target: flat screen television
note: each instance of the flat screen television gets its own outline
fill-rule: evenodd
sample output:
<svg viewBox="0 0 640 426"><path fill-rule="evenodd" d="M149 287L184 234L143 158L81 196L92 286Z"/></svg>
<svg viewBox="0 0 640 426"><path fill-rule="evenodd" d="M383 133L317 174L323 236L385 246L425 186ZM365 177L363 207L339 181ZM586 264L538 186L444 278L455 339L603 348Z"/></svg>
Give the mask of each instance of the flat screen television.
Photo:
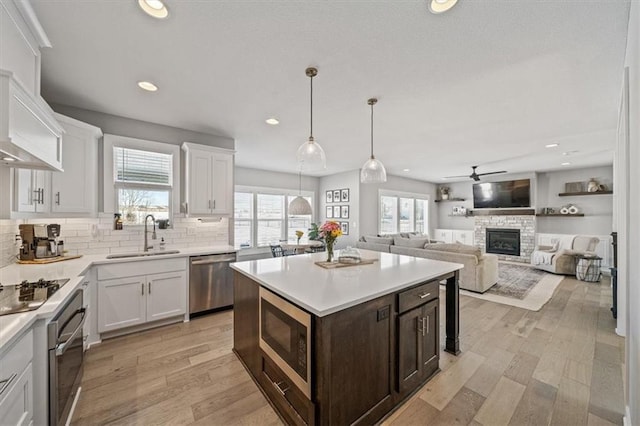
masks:
<svg viewBox="0 0 640 426"><path fill-rule="evenodd" d="M473 184L473 194L474 208L508 208L531 207L530 194L530 179L522 179L520 180L515 180L496 182L484 182Z"/></svg>

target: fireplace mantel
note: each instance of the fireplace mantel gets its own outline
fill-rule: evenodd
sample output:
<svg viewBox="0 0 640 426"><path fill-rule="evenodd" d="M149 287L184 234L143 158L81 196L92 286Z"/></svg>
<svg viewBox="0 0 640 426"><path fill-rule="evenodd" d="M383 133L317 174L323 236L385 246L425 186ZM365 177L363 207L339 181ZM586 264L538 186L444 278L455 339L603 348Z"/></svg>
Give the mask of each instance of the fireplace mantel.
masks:
<svg viewBox="0 0 640 426"><path fill-rule="evenodd" d="M469 216L518 216L522 215L531 216L535 216L535 209L484 209L480 210L476 209L475 210L471 210L466 214Z"/></svg>

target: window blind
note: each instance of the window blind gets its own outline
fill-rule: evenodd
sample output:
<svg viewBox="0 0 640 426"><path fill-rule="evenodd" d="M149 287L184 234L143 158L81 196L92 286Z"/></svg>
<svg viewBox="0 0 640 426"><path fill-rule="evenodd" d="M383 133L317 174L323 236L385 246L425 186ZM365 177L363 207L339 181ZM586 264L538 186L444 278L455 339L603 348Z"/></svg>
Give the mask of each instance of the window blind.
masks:
<svg viewBox="0 0 640 426"><path fill-rule="evenodd" d="M170 186L172 181L172 155L148 151L119 147L114 147L114 155L115 181L123 183L138 183L168 185Z"/></svg>

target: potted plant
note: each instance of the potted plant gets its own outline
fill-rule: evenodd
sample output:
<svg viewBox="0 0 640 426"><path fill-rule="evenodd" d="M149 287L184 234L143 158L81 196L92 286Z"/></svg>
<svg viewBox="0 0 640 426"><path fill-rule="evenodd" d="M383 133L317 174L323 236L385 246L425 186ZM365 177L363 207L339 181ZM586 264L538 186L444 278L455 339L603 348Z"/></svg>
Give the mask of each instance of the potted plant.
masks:
<svg viewBox="0 0 640 426"><path fill-rule="evenodd" d="M440 188L439 186L440 198L443 200L448 200L449 198L450 192L450 188L445 186L441 186Z"/></svg>

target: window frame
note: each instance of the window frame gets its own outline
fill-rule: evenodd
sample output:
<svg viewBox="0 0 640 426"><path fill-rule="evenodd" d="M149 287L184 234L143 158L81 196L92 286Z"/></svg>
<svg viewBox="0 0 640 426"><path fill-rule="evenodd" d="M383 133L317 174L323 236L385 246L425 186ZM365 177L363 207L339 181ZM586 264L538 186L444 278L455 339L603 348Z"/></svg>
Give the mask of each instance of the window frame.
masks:
<svg viewBox="0 0 640 426"><path fill-rule="evenodd" d="M303 190L263 187L235 185L234 192L234 214L235 212L235 193L251 193L253 197L252 200L252 208L251 219L238 219L244 222L251 222L251 245L247 247L236 246L235 235L235 213L234 216L234 240L232 244L236 248L241 250L263 248L268 247L268 245L258 245L258 224L259 220L257 211L258 207L257 199L259 194L284 196L285 198L283 219L281 219L283 223L280 240L287 239L289 228L289 204L288 197L293 196L295 197L299 195L310 198L312 207L311 222L312 224L317 216L315 205L315 192ZM279 220L277 219L260 219L263 220Z"/></svg>
<svg viewBox="0 0 640 426"><path fill-rule="evenodd" d="M382 210L381 206L382 202L382 197L387 197L396 198L396 233L407 232L415 232L417 220L417 212L418 200L425 200L427 208L423 214L424 228L423 233L431 235L430 221L431 223L431 198L429 194L426 194L407 192L379 189L378 194L377 207L378 213L377 224L378 234L382 234ZM413 199L413 231L400 231L400 222L401 200L402 198ZM424 220L424 216L426 216L426 220Z"/></svg>
<svg viewBox="0 0 640 426"><path fill-rule="evenodd" d="M118 190L122 188L132 189L169 191L169 217L171 225L176 214L180 213L180 146L167 143L145 140L110 134L104 134L103 143L103 212L108 213L116 213L118 206ZM164 184L126 183L116 182L114 166L114 148L126 148L172 155L171 181L170 185ZM125 225L129 229L143 228L143 225Z"/></svg>

